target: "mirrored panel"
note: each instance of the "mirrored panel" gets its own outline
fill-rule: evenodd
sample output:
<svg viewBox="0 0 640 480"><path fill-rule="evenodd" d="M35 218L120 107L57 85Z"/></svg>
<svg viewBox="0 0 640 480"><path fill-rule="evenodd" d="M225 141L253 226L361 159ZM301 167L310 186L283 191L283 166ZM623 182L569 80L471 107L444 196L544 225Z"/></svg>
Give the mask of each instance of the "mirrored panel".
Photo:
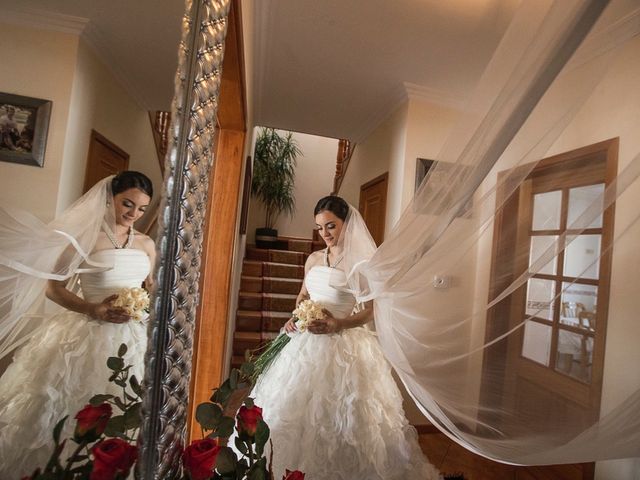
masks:
<svg viewBox="0 0 640 480"><path fill-rule="evenodd" d="M591 235L579 235L576 237L567 236L567 241L568 245L565 250L564 263L564 276L569 277L591 279L598 279L599 275L599 261L600 253L601 235L597 234Z"/></svg>
<svg viewBox="0 0 640 480"><path fill-rule="evenodd" d="M582 187L569 189L569 198L567 220L567 228L602 228L602 213L599 214L597 218L590 222L586 221L577 222L580 216L589 208L593 208L602 209L602 196L604 192L604 183Z"/></svg>
<svg viewBox="0 0 640 480"><path fill-rule="evenodd" d="M553 302L555 294L555 282L550 280L534 278L528 281L526 304L526 315L541 318L549 321L553 320L554 305Z"/></svg>
<svg viewBox="0 0 640 480"><path fill-rule="evenodd" d="M555 275L557 274L557 256L555 256L547 263L541 267L537 268L532 268L532 265L536 264L543 256L547 257L554 254L547 252L557 242L558 236L531 236L531 243L529 261L529 271L533 273L538 273L542 274Z"/></svg>
<svg viewBox="0 0 640 480"><path fill-rule="evenodd" d="M527 321L524 328L524 337L521 355L524 357L546 366L549 366L549 360L551 344L552 327L535 321Z"/></svg>
<svg viewBox="0 0 640 480"><path fill-rule="evenodd" d="M570 331L561 328L559 332L555 370L586 383L591 381L592 360L593 346L593 337L587 334L580 334Z"/></svg>

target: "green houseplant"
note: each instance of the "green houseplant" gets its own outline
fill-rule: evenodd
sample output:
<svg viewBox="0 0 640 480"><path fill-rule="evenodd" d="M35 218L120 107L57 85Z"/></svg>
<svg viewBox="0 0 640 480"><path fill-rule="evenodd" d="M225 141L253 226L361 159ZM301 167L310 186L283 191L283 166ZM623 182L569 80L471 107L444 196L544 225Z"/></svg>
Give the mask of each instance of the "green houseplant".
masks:
<svg viewBox="0 0 640 480"><path fill-rule="evenodd" d="M256 229L256 245L261 248L275 248L278 234L274 227L278 217L283 213L293 215L295 208L295 198L294 189L296 158L301 152L290 131L282 137L274 128L262 128L258 135L255 146L253 176L251 189L252 195L261 201L265 208L265 227Z"/></svg>

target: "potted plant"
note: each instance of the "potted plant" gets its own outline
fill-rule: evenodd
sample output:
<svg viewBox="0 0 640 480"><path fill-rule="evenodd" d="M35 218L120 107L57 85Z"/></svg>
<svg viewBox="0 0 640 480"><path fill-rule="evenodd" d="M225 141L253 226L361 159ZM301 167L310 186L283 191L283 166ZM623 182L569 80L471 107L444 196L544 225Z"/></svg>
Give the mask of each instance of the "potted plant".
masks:
<svg viewBox="0 0 640 480"><path fill-rule="evenodd" d="M253 176L251 189L252 195L259 199L265 206L265 227L256 229L256 246L260 248L274 248L277 244L278 232L274 227L278 217L283 212L293 216L295 209L295 200L294 187L296 158L301 152L290 131L282 137L274 128L261 128L255 146Z"/></svg>

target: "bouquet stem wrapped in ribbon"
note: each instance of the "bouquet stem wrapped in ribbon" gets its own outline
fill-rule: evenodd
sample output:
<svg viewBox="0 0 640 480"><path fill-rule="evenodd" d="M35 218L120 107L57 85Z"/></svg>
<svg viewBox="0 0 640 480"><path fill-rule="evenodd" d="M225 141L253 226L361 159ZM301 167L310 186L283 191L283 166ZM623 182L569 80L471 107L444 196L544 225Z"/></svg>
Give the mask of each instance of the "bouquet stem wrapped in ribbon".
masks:
<svg viewBox="0 0 640 480"><path fill-rule="evenodd" d="M252 375L252 380L255 382L261 374L265 372L282 350L289 342L291 338L287 333L283 332L281 334L265 346L255 351L254 354L260 354L253 363L255 368ZM308 326L312 321L324 318L325 315L320 304L312 300L303 300L292 313L296 320L296 327L299 332L305 332Z"/></svg>

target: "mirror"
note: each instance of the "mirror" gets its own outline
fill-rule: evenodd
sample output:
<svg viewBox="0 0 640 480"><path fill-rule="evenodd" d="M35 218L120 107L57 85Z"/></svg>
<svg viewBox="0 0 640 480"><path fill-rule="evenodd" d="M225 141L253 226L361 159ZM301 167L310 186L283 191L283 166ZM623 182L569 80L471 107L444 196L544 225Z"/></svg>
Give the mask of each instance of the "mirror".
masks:
<svg viewBox="0 0 640 480"><path fill-rule="evenodd" d="M2 163L2 206L25 209L45 223L52 220L106 174L127 169L144 172L154 184L155 196L135 202L147 211L135 229L153 236L158 229L156 283L148 328L145 324L135 326L136 347L125 355L125 361L134 364L138 378L145 376L141 451L138 464L143 478L166 478L158 471L166 471L184 434L185 416L168 410L169 406L187 404L190 363L190 346L197 287L202 217L185 212L204 212L208 182L223 47L229 1L186 4L176 0L159 7L151 1L135 2L114 6L99 1L31 0L15 4L2 0L4 45L9 45L4 60L7 73L0 82L0 91L51 100L53 104L48 134L47 149L42 168ZM42 462L30 454L27 463L10 465L10 450L0 448L0 462L10 475L30 474L33 466L46 464L51 436L57 410L68 410L72 416L89 399L85 396L101 393L95 380L109 355L114 355L122 341L116 334L96 347L90 344L91 337L80 329L62 338L46 352L47 338L32 336L23 349L33 343L31 352L42 351L35 357L11 361L11 356L2 368L12 372L16 394L45 398L38 414L47 420L40 422L32 416L20 423L9 418L18 409L5 408L0 427L5 448L23 454L29 447L45 456ZM171 125L164 120L165 133L173 132L168 147L153 128L157 112L169 112L173 98L175 108ZM53 317L53 304L47 304L36 313L43 318ZM210 55L196 60L190 53L207 49ZM34 439L26 439L23 428L31 422ZM166 182L161 181L166 156L163 150L168 148ZM144 359L147 327L152 336ZM95 171L85 166L93 154ZM137 237L126 245L137 251ZM127 260L123 266L140 270ZM118 269L118 261L104 276ZM181 83L175 84L176 66ZM39 195L24 195L26 188ZM175 53L179 45L179 65ZM141 365L150 367L143 374ZM154 220L161 213L157 227Z"/></svg>

